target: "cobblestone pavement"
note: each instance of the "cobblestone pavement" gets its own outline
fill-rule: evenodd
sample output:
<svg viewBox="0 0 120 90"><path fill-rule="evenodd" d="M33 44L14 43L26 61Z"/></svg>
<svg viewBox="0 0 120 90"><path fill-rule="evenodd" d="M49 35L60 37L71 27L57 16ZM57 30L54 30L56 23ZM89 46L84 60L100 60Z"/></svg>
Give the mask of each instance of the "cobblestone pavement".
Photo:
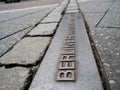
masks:
<svg viewBox="0 0 120 90"><path fill-rule="evenodd" d="M81 10L83 13L85 17L86 21L88 24L90 31L90 33L94 41L96 47L98 51L98 55L99 54L108 78L110 84L111 90L120 90L120 1L118 0L78 0L79 5Z"/></svg>
<svg viewBox="0 0 120 90"><path fill-rule="evenodd" d="M40 65L49 46L55 34L63 15L69 0L63 0L63 2L58 5L56 5L45 7L41 7L28 10L27 9L25 10L13 12L0 13L0 82L0 90L28 90L30 84L37 70ZM106 73L111 89L112 90L119 90L120 88L120 34L120 1L118 0L75 0L77 1L81 11L82 12L87 23L89 29L89 33L90 33L94 42L99 55L101 59L100 60L102 63ZM74 7L74 2L73 4L69 4L69 9L68 7L66 13L70 13L73 12L78 13L79 9L75 7L70 9L70 5Z"/></svg>

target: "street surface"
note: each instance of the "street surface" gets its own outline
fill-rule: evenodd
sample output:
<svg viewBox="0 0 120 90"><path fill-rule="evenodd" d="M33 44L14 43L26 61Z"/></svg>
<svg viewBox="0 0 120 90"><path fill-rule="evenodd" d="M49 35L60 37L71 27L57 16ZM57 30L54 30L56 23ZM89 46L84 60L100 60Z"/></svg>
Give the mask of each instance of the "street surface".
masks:
<svg viewBox="0 0 120 90"><path fill-rule="evenodd" d="M4 2L0 2L0 11L10 10L19 9L23 9L21 8L25 9L23 8L34 7L39 6L50 5L59 3L63 0L21 0L21 2L17 3L13 3L5 4Z"/></svg>
<svg viewBox="0 0 120 90"><path fill-rule="evenodd" d="M16 3L4 4L4 2L0 2L0 43L0 57L6 56L6 54L13 49L13 48L21 39L25 37L25 35L39 23L40 23L42 19L46 17L53 9L57 7L61 0L53 0L53 2L50 0L36 0L32 1L28 0L24 0L19 3ZM26 79L30 78L28 77L32 78L31 75L35 73L31 72L32 68L34 68L35 64L36 66L38 65L40 61L30 61L33 60L39 59L39 55L41 52L41 57L43 57L43 55L50 41L50 37L47 38L43 37L44 38L40 37L42 38L37 38L33 39L29 38L25 40L25 42L27 41L28 42L26 46L25 45L26 44L20 44L20 48L21 46L25 46L25 47L22 47L18 52L18 54L16 50L14 53L13 58L15 55L17 62L14 62L13 59L11 63L10 58L12 56L7 55L8 56L7 63L1 62L0 65L0 86L0 90L20 90L20 88L26 90L28 87L31 81ZM37 48L32 49L35 45L36 48L37 44L39 49L35 50ZM25 57L29 57L27 58L26 59L27 62L24 61ZM46 43L41 45L41 43L42 42L45 42ZM29 52L31 53L31 55L31 56L27 54ZM25 54L23 56L21 53L21 52ZM26 50L24 49L27 47L28 47ZM18 56L21 54L21 57ZM31 52L29 51L31 50L33 51ZM0 61L2 61L2 57L1 59ZM32 43L32 46L28 46L31 45ZM39 42L37 41L42 41L40 42ZM19 59L19 60L17 59L18 57ZM20 62L17 61L21 60L20 61ZM26 83L26 84L23 83L27 82ZM29 58L32 57L34 58ZM40 48L41 46L41 50ZM36 55L35 53L36 51ZM34 43L35 42L37 43ZM22 50L24 51L21 51ZM25 53L26 52L26 55ZM36 56L33 56L34 55ZM15 68L12 68L13 67Z"/></svg>
<svg viewBox="0 0 120 90"><path fill-rule="evenodd" d="M80 88L83 90L88 90L88 88L91 90L120 90L120 1L118 0L21 0L21 3L15 3L5 4L2 0L0 3L0 90L29 90L27 89L34 90L68 90L62 87L69 88L69 84L71 86L70 90L74 90L73 84L76 88ZM70 14L76 14L71 16L81 15L81 11L85 22L85 26L87 30L90 41L90 44L88 38L84 41L84 37L88 37L81 33L85 31L85 28L79 31L81 27L79 26L81 22L79 17L75 25L78 27L76 31L78 31L77 36L76 42L78 43L76 47L79 53L77 58L79 58L77 63L79 67L78 74L77 82L72 84L62 83L61 86L52 79L54 77L55 73L56 66L58 61L58 57L63 37L67 29L67 25L69 21L67 21ZM58 28L61 23L65 26L61 26L62 30ZM56 38L57 43L53 43L55 38ZM91 86L91 82L95 82ZM92 48L89 48L91 43ZM49 56L51 56L52 59L49 59ZM52 51L57 53L53 54ZM79 82L83 80L83 83ZM38 69L38 73L36 73Z"/></svg>

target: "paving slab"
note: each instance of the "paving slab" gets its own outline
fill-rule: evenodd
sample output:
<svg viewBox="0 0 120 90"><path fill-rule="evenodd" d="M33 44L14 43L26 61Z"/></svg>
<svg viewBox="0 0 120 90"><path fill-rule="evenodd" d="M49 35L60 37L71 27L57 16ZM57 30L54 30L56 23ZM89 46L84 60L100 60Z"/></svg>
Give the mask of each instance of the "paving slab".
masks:
<svg viewBox="0 0 120 90"><path fill-rule="evenodd" d="M101 58L106 72L108 77L111 88L111 90L119 90L120 88L120 28L91 28L92 36L96 46L99 54Z"/></svg>
<svg viewBox="0 0 120 90"><path fill-rule="evenodd" d="M19 43L14 46L13 49L0 58L0 63L3 64L8 64L6 65L11 64L16 64L25 65L32 64L36 64L37 61L40 61L44 54L46 49L50 42L50 37L27 37L23 39L19 42Z"/></svg>
<svg viewBox="0 0 120 90"><path fill-rule="evenodd" d="M62 16L63 15L48 15L47 17L43 19L41 23L58 23L60 20Z"/></svg>
<svg viewBox="0 0 120 90"><path fill-rule="evenodd" d="M34 25L41 21L53 8L49 8L49 9L42 10L41 12L38 12L31 14L18 18L8 21L7 23L18 24L30 25Z"/></svg>
<svg viewBox="0 0 120 90"><path fill-rule="evenodd" d="M14 45L20 40L21 40L21 38L27 34L32 28L33 27L30 27L26 29L17 33L5 38L1 40L0 41L0 57L2 55L9 50L10 50L10 48Z"/></svg>
<svg viewBox="0 0 120 90"><path fill-rule="evenodd" d="M48 23L46 24L40 24L31 31L29 31L31 32L27 34L31 36L38 35L43 35L41 36L46 35L53 35L58 24L59 23Z"/></svg>
<svg viewBox="0 0 120 90"><path fill-rule="evenodd" d="M96 26L98 23L102 18L104 14L105 13L84 13L85 18L89 26Z"/></svg>
<svg viewBox="0 0 120 90"><path fill-rule="evenodd" d="M0 22L6 21L12 19L24 16L38 12L42 12L42 11L47 9L49 7L43 7L45 8L41 7L43 8L36 8L30 9L20 10L12 12L8 12L10 11L6 12L0 13ZM53 5L53 7L54 7L54 6ZM51 7L50 6L50 8L51 8Z"/></svg>
<svg viewBox="0 0 120 90"><path fill-rule="evenodd" d="M80 11L78 10L67 10L66 13L78 13Z"/></svg>
<svg viewBox="0 0 120 90"><path fill-rule="evenodd" d="M99 27L116 27L114 28L119 27L120 27L120 13L118 12L113 12L115 13L111 12L108 12L98 26Z"/></svg>
<svg viewBox="0 0 120 90"><path fill-rule="evenodd" d="M86 1L88 2L80 2L79 5L82 12L106 12L110 7L112 3L113 2L106 2L94 1L95 2L91 1ZM96 7L97 7L97 8L96 9Z"/></svg>
<svg viewBox="0 0 120 90"><path fill-rule="evenodd" d="M82 17L80 13L76 13L78 14L67 14L64 16L62 21L58 29L46 54L34 79L31 85L29 90L80 90L103 90L103 89L100 77L98 71L95 61L88 38L83 21ZM73 26L75 29L76 45L76 57L75 55L76 61L76 81L74 82L56 82L55 77L56 77L57 67L59 60L60 55L63 45L64 39L66 36L69 29L68 28L70 24L69 24L71 20L75 23L75 26Z"/></svg>
<svg viewBox="0 0 120 90"><path fill-rule="evenodd" d="M115 1L110 9L110 12L120 12L120 1L118 0L119 1Z"/></svg>
<svg viewBox="0 0 120 90"><path fill-rule="evenodd" d="M93 1L107 1L105 2L111 1L115 1L113 0L77 0L78 2L82 2Z"/></svg>
<svg viewBox="0 0 120 90"><path fill-rule="evenodd" d="M29 27L29 25L25 25L21 24L22 25L16 24L4 23L0 23L0 39L1 39L7 36L19 31Z"/></svg>
<svg viewBox="0 0 120 90"><path fill-rule="evenodd" d="M30 69L20 67L10 68L6 69L2 67L0 67L0 90L23 90L23 88L26 83L25 83L27 79L30 75L30 73L29 75Z"/></svg>

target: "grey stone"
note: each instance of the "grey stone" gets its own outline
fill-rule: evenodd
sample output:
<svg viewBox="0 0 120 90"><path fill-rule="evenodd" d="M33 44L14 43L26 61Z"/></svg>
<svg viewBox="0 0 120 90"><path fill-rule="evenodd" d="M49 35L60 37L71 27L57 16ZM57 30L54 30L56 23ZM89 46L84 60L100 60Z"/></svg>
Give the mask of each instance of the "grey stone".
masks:
<svg viewBox="0 0 120 90"><path fill-rule="evenodd" d="M6 52L14 45L20 40L21 40L22 37L31 30L32 27L30 27L26 29L17 33L5 38L1 40L0 41L0 56L4 54Z"/></svg>
<svg viewBox="0 0 120 90"><path fill-rule="evenodd" d="M111 10L109 11L114 13L115 12L119 12L120 14L120 1L115 1L110 9Z"/></svg>
<svg viewBox="0 0 120 90"><path fill-rule="evenodd" d="M53 35L53 33L54 33L58 23L50 23L46 24L40 24L36 27L29 33L27 34L31 36L36 35Z"/></svg>
<svg viewBox="0 0 120 90"><path fill-rule="evenodd" d="M17 24L21 24L30 25L34 25L41 21L53 8L48 8L50 9L46 9L40 12L38 12L24 16L24 17L17 18L10 21L8 21L8 23Z"/></svg>
<svg viewBox="0 0 120 90"><path fill-rule="evenodd" d="M97 1L91 2L93 1L89 1L87 2L80 2L79 5L82 12L106 12L112 3L113 2L103 2Z"/></svg>
<svg viewBox="0 0 120 90"><path fill-rule="evenodd" d="M67 10L78 10L78 7L68 7Z"/></svg>
<svg viewBox="0 0 120 90"><path fill-rule="evenodd" d="M106 72L108 77L111 88L111 90L119 90L120 88L120 30L117 28L91 28L92 36L96 46L99 54L101 58Z"/></svg>
<svg viewBox="0 0 120 90"><path fill-rule="evenodd" d="M93 1L91 2L96 1L103 1L101 2L105 1L103 2L115 1L113 0L77 0L78 2L82 2Z"/></svg>
<svg viewBox="0 0 120 90"><path fill-rule="evenodd" d="M6 69L1 67L0 70L0 90L22 90L24 86L26 83L27 78L30 76L29 72L30 70L26 68L18 67Z"/></svg>
<svg viewBox="0 0 120 90"><path fill-rule="evenodd" d="M101 27L120 27L120 13L116 12L108 12L98 26Z"/></svg>
<svg viewBox="0 0 120 90"><path fill-rule="evenodd" d="M0 13L0 22L6 21L9 20L16 18L17 18L29 15L30 14L36 13L37 12L41 12L45 10L46 8L47 7L43 8L38 8L40 7L36 8L29 9L25 10L27 9L23 10L13 11ZM54 7L49 7L52 8Z"/></svg>
<svg viewBox="0 0 120 90"><path fill-rule="evenodd" d="M8 23L0 23L0 39L12 34L19 31L24 29L28 27L30 26L28 25L22 25L24 24L21 25Z"/></svg>
<svg viewBox="0 0 120 90"><path fill-rule="evenodd" d="M101 19L103 17L104 13L83 13L87 22L89 26L96 26Z"/></svg>
<svg viewBox="0 0 120 90"><path fill-rule="evenodd" d="M23 39L19 42L19 43L14 46L13 49L0 58L0 63L3 64L17 64L15 63L20 64L25 64L23 65L30 64L34 64L38 61L40 61L44 54L47 47L50 42L50 37L28 37Z"/></svg>
<svg viewBox="0 0 120 90"><path fill-rule="evenodd" d="M75 21L76 41L76 64L77 68L76 75L76 81L74 82L56 82L55 79L56 74L57 70L57 66L59 61L60 53L61 55L61 50L63 46L63 42L66 34L68 34L68 27L71 14L68 14L64 16L62 21L57 31L47 52L35 77L31 85L29 90L80 90L103 90L103 89L100 78L97 68L94 58L89 42L87 34L85 28L83 20L81 15L79 13L77 14L72 14L73 17L74 15Z"/></svg>
<svg viewBox="0 0 120 90"><path fill-rule="evenodd" d="M41 23L50 23L48 22L52 23L55 22L59 22L62 16L60 15L49 15L41 21L43 22Z"/></svg>
<svg viewBox="0 0 120 90"><path fill-rule="evenodd" d="M78 10L67 10L66 13L78 13L80 11Z"/></svg>

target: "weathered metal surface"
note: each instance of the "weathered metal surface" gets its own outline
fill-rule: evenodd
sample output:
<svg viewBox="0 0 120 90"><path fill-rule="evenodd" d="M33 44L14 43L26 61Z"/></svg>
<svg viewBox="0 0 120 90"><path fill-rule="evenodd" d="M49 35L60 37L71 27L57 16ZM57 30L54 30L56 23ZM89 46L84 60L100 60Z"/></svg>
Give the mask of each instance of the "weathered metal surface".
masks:
<svg viewBox="0 0 120 90"><path fill-rule="evenodd" d="M82 17L83 16L79 13L77 14L66 14L63 18L59 27L53 39L47 52L33 81L31 85L29 90L103 90L103 88L99 74L94 58L86 31ZM66 42L65 40L68 35L70 28L69 30L68 26L71 27L70 22L71 24L71 16L75 17L74 18L74 22L75 22L73 26L74 26L75 31L71 33L75 33L74 37L75 39L75 44L72 45L71 43L67 44L64 43ZM63 80L59 82L56 81L57 74L61 77L65 77L63 78L59 78L59 77L57 78ZM69 50L73 52L66 51L64 50ZM57 70L59 72L56 74ZM70 80L66 82L65 82L66 80ZM70 40L71 39L70 37L72 36L69 36ZM72 38L74 41L73 37ZM68 64L69 62L69 66Z"/></svg>
<svg viewBox="0 0 120 90"><path fill-rule="evenodd" d="M63 48L62 48L60 60L59 60L60 62L58 66L57 76L56 77L56 81L75 81L75 76L76 78L75 74L76 76L75 72L76 70L75 65L76 67L75 60L76 62L75 58L76 54L75 56L75 41L76 43L75 38L75 19L74 21L75 17L73 14L69 16L70 20L70 21L67 27L68 29L68 31L65 38Z"/></svg>

